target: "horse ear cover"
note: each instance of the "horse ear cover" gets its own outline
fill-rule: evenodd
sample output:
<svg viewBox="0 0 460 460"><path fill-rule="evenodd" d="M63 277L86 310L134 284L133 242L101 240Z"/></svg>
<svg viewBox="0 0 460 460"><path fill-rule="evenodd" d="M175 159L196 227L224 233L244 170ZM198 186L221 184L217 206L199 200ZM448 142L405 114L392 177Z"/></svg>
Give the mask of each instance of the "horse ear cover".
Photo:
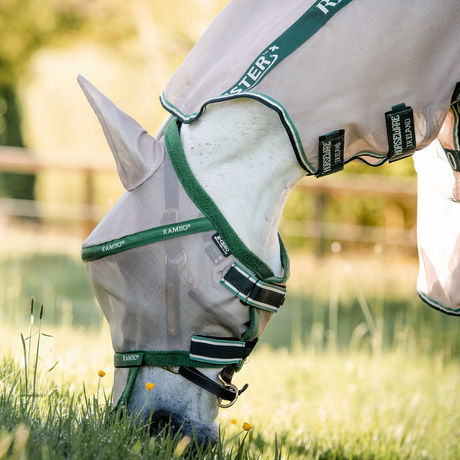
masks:
<svg viewBox="0 0 460 460"><path fill-rule="evenodd" d="M116 162L118 174L125 189L130 192L135 189L149 178L158 168L164 157L164 144L159 142L132 118L116 107L114 103L104 95L87 80L79 74L78 81L83 91L100 122L105 136Z"/></svg>

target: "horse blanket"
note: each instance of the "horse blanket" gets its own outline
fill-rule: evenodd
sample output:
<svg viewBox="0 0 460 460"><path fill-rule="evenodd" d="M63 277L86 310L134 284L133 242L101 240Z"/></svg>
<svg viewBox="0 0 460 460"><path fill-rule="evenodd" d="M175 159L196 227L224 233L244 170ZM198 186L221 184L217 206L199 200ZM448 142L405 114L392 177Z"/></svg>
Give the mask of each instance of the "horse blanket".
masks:
<svg viewBox="0 0 460 460"><path fill-rule="evenodd" d="M161 101L165 109L186 123L196 120L210 103L241 97L253 98L277 111L290 139L299 163L310 174L323 175L342 169L344 164L356 158L371 165L381 164L390 156L401 158L429 145L436 137L448 110L455 85L460 79L460 28L457 21L460 16L460 2L453 0L250 0L232 0L206 31L162 92ZM401 117L391 116L395 112L401 112Z"/></svg>
<svg viewBox="0 0 460 460"><path fill-rule="evenodd" d="M460 205L453 197L453 189L456 185L451 166L447 160L446 153L437 140L429 148L417 153L414 157L415 165L418 175L418 220L417 231L420 267L417 290L422 300L432 307L447 314L460 316L460 293L458 287L457 273L460 269Z"/></svg>

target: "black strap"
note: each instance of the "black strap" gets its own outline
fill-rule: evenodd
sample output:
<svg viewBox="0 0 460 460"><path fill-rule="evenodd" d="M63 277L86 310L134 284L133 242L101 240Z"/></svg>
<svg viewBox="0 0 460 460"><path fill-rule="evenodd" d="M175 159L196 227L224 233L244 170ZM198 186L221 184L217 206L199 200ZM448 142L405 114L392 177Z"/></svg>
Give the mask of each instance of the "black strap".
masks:
<svg viewBox="0 0 460 460"><path fill-rule="evenodd" d="M238 391L237 395L233 389L228 389L210 379L206 375L199 371L195 368L181 366L178 373L188 380L220 398L220 399L228 401L232 401L247 389L248 385L247 383L242 389Z"/></svg>
<svg viewBox="0 0 460 460"><path fill-rule="evenodd" d="M460 82L457 82L456 86L453 93L451 100L451 105L455 104L460 102Z"/></svg>
<svg viewBox="0 0 460 460"><path fill-rule="evenodd" d="M264 282L258 279L253 275L246 271L242 266L235 262L223 277L221 283L245 304L273 312L276 312L283 304L285 299L286 291L284 286Z"/></svg>
<svg viewBox="0 0 460 460"><path fill-rule="evenodd" d="M258 340L257 338L250 342L242 342L234 338L227 338L208 336L193 335L191 340L190 353L190 359L196 361L222 365L237 364L247 358L252 351Z"/></svg>

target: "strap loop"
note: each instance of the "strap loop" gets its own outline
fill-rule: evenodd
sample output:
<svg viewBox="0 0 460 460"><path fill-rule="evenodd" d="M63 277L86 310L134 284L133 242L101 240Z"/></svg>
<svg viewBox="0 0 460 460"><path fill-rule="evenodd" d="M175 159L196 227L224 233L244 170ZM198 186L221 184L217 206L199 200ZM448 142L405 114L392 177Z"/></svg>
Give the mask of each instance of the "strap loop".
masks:
<svg viewBox="0 0 460 460"><path fill-rule="evenodd" d="M279 285L265 282L257 278L235 261L230 268L220 281L222 285L241 300L243 304L248 305L275 313L284 302L286 293L286 287Z"/></svg>
<svg viewBox="0 0 460 460"><path fill-rule="evenodd" d="M414 117L412 108L403 103L392 107L390 112L385 113L389 147L388 162L396 161L405 158L414 154L416 150L416 143Z"/></svg>

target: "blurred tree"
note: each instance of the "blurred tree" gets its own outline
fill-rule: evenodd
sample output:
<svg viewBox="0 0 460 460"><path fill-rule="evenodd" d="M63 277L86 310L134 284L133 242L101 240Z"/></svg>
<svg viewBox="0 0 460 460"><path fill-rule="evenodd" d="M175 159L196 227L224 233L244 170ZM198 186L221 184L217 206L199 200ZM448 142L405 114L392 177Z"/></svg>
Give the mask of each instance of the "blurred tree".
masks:
<svg viewBox="0 0 460 460"><path fill-rule="evenodd" d="M72 40L90 35L97 40L115 46L129 35L134 33L134 29L126 18L126 14L119 14L124 2L108 0L1 0L0 9L0 29L1 33L0 48L0 145L24 147L21 123L21 111L18 93L18 86L27 73L31 57L39 50L47 46L68 44ZM35 175L0 173L0 194L9 197L25 199L34 199Z"/></svg>

